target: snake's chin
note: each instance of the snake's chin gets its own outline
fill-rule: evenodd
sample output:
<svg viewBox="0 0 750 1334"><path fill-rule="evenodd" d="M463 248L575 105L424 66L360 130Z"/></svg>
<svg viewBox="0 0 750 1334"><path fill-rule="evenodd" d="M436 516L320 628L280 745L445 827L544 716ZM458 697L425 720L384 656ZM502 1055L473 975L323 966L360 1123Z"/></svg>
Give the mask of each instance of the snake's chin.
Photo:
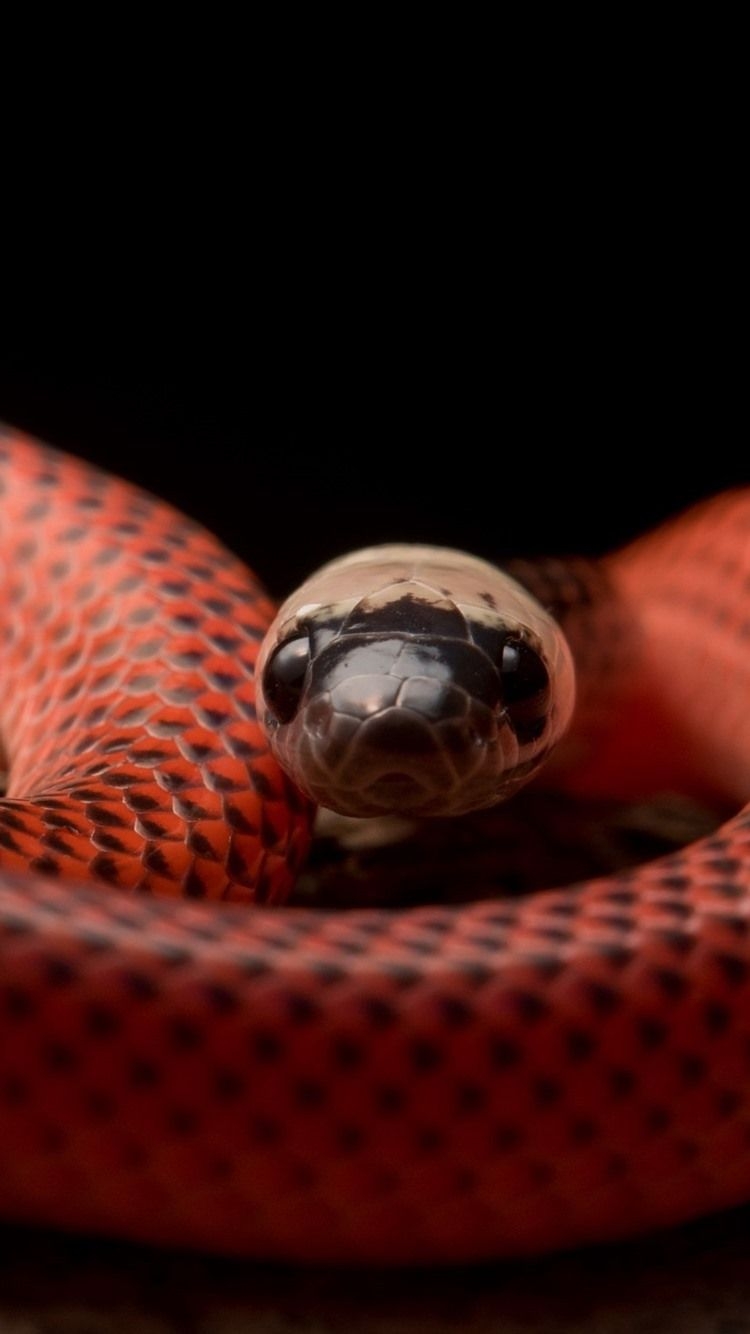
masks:
<svg viewBox="0 0 750 1334"><path fill-rule="evenodd" d="M344 817L381 819L391 817L414 819L462 816L501 805L533 779L545 760L543 756L534 762L520 763L510 769L489 791L485 783L469 784L455 781L450 784L437 787L429 783L427 774L422 777L396 771L383 772L377 779L359 788L349 785L328 785L324 783L308 787L305 792L317 806Z"/></svg>

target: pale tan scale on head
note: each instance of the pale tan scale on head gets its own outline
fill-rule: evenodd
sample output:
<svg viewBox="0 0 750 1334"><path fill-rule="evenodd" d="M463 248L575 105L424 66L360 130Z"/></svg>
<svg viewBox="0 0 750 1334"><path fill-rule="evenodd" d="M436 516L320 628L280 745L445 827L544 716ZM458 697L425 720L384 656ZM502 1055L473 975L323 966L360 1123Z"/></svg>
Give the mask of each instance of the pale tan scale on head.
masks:
<svg viewBox="0 0 750 1334"><path fill-rule="evenodd" d="M397 544L366 548L330 562L314 573L282 606L263 644L258 664L258 711L279 761L299 787L319 804L349 815L380 815L391 812L427 815L455 814L497 803L532 778L568 725L575 700L572 658L558 624L521 585L487 561L450 548Z"/></svg>

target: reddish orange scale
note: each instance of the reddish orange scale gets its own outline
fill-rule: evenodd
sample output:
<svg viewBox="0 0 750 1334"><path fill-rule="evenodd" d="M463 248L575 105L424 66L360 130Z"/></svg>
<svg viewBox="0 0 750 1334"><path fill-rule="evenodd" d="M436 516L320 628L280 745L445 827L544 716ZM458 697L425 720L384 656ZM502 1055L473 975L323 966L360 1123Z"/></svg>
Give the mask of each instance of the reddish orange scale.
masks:
<svg viewBox="0 0 750 1334"><path fill-rule="evenodd" d="M532 1252L626 1235L736 1203L750 1197L750 815L744 809L702 842L631 872L513 900L343 913L279 908L307 852L311 811L274 765L254 716L253 664L274 608L251 574L200 527L125 483L8 430L0 435L0 537L5 677L0 712L10 779L0 812L0 1210L5 1218L252 1256L376 1262L454 1261ZM571 625L582 685L577 722L557 779L568 791L635 794L670 783L741 805L750 791L750 491L719 496L587 572L579 563L550 562L534 575L561 609L583 607ZM609 596L579 596L593 577Z"/></svg>

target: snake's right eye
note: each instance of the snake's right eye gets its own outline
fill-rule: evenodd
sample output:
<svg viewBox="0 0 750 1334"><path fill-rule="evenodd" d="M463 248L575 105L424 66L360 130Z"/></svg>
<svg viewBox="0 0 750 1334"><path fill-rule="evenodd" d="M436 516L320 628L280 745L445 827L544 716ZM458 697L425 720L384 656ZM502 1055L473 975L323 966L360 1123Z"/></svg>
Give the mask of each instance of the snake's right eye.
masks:
<svg viewBox="0 0 750 1334"><path fill-rule="evenodd" d="M283 642L274 650L265 667L262 684L264 697L269 711L279 724L286 724L292 721L297 712L303 693L310 663L310 644L307 634Z"/></svg>

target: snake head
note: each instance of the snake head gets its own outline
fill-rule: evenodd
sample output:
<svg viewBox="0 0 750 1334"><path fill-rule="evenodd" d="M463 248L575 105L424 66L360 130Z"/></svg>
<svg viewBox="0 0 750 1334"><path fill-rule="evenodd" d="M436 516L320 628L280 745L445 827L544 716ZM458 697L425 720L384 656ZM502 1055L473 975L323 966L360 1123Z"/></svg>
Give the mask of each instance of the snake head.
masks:
<svg viewBox="0 0 750 1334"><path fill-rule="evenodd" d="M347 815L449 815L489 806L505 798L534 775L569 723L574 701L573 665L560 629L523 588L489 563L449 549L398 545L367 549L326 565L283 605L266 638L258 662L259 715L277 758L299 788L318 803Z"/></svg>

